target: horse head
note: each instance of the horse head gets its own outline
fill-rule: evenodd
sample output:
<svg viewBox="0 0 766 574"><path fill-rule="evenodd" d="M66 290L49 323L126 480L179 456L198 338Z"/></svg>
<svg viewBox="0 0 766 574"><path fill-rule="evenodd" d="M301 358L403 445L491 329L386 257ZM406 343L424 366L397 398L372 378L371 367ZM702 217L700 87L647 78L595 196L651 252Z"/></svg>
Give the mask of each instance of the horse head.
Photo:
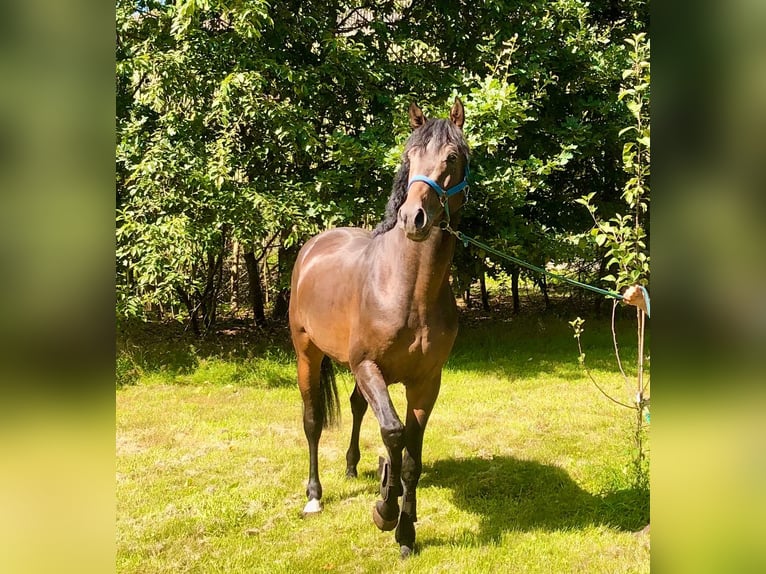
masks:
<svg viewBox="0 0 766 574"><path fill-rule="evenodd" d="M468 146L463 136L464 110L461 100L457 97L451 109L449 119L427 119L419 107L413 103L409 109L410 124L413 131L406 145L404 155L404 166L408 166L406 194L397 214L397 224L412 241L423 241L428 237L433 227L443 221L450 223L450 214L457 212L464 203L468 171Z"/></svg>

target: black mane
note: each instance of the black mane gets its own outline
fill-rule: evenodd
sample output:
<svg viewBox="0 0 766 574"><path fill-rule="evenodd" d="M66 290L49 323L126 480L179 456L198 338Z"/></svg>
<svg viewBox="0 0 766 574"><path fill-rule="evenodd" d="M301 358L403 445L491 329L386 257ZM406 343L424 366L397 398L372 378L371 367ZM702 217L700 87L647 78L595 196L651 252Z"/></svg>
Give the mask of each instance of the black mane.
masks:
<svg viewBox="0 0 766 574"><path fill-rule="evenodd" d="M392 191L387 203L384 219L376 227L372 233L372 237L385 233L395 227L399 209L406 199L410 165L408 155L409 151L416 148L425 148L431 140L435 139L443 145L450 143L456 146L459 153L468 159L468 147L460 129L451 121L443 119L430 119L420 127L412 132L406 143L401 165L394 179Z"/></svg>

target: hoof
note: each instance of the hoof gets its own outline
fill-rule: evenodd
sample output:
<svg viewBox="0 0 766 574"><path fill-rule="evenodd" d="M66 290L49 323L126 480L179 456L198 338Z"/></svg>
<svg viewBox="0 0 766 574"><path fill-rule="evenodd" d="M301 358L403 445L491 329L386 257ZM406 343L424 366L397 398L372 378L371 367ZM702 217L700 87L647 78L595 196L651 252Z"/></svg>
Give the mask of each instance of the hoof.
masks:
<svg viewBox="0 0 766 574"><path fill-rule="evenodd" d="M322 511L322 507L321 503L318 499L312 498L308 502L305 506L302 513L304 517L317 514Z"/></svg>
<svg viewBox="0 0 766 574"><path fill-rule="evenodd" d="M347 468L346 473L346 475L345 475L347 479L355 479L359 476L358 475L356 468Z"/></svg>
<svg viewBox="0 0 766 574"><path fill-rule="evenodd" d="M398 515L393 519L385 519L380 513L378 507L379 504L383 504L381 500L373 506L373 520L376 526L382 531L390 531L396 528L398 521Z"/></svg>
<svg viewBox="0 0 766 574"><path fill-rule="evenodd" d="M414 544L412 547L404 545L403 544L400 548L400 558L402 559L406 559L411 555L414 553Z"/></svg>

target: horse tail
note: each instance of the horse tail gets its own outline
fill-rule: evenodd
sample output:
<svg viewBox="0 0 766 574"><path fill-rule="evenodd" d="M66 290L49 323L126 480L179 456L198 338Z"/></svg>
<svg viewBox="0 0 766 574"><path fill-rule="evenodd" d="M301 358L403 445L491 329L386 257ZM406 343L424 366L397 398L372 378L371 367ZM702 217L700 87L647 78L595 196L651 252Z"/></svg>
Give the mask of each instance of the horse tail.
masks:
<svg viewBox="0 0 766 574"><path fill-rule="evenodd" d="M321 363L320 374L320 391L321 397L319 407L322 428L336 427L340 419L340 409L334 369L332 362L329 356L324 356Z"/></svg>

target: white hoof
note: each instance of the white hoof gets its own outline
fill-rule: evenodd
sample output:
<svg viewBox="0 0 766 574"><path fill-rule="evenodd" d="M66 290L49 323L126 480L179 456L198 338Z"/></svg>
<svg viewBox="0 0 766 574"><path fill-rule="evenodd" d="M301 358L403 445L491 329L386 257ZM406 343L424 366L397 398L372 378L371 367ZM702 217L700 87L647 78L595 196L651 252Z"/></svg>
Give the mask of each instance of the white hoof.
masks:
<svg viewBox="0 0 766 574"><path fill-rule="evenodd" d="M304 515L320 513L322 510L322 506L320 501L316 499L312 498L308 502L305 506L303 512Z"/></svg>

